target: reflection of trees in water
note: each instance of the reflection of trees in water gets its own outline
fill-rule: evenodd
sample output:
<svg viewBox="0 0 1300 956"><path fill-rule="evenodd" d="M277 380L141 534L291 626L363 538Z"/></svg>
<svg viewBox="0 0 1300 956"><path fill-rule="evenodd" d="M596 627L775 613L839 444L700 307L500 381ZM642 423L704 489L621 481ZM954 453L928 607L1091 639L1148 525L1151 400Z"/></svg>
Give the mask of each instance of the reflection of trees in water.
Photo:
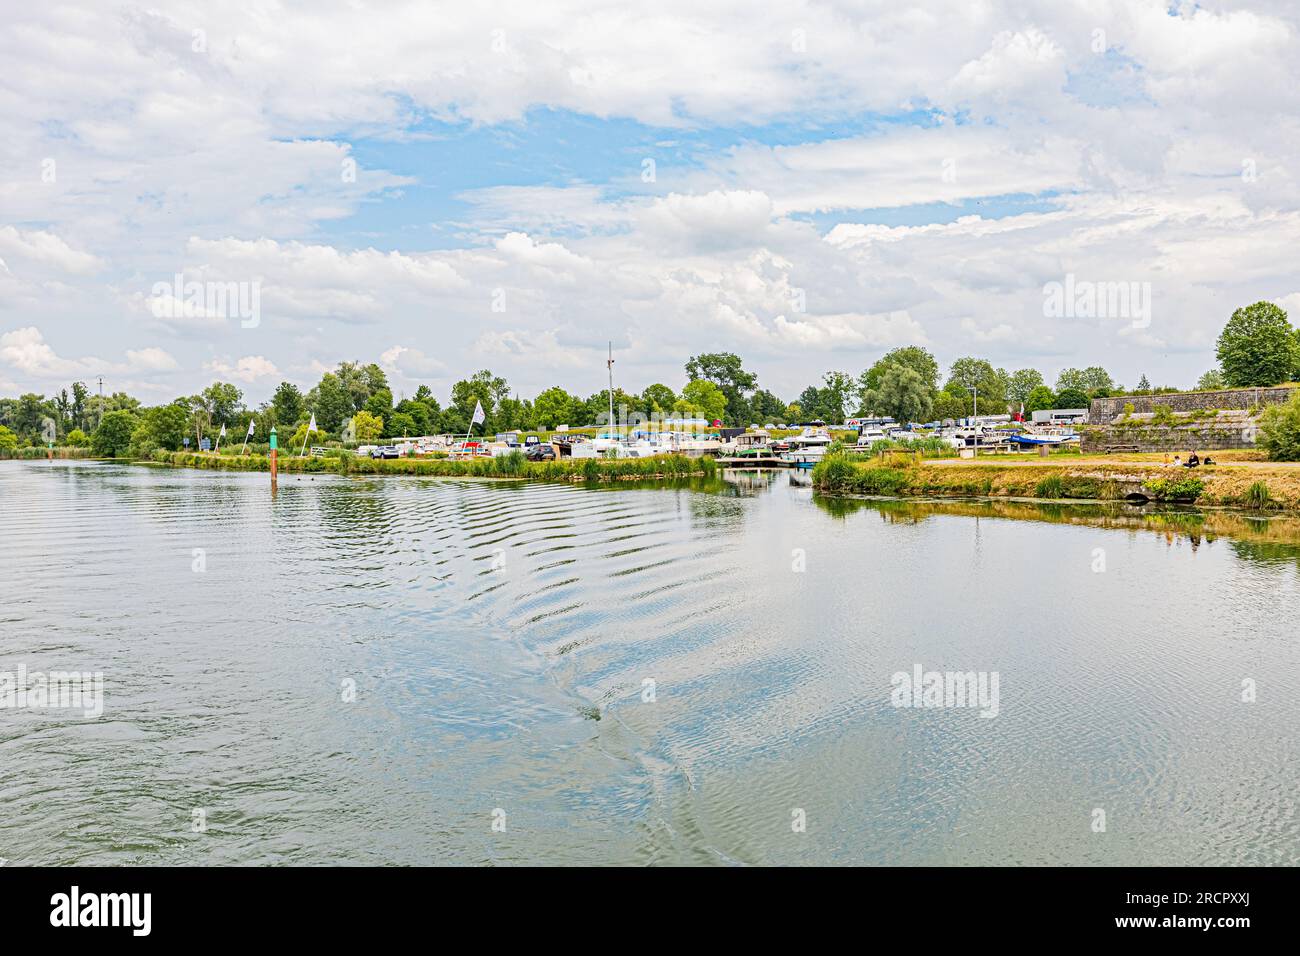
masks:
<svg viewBox="0 0 1300 956"><path fill-rule="evenodd" d="M1247 562L1274 567L1282 567L1293 565L1300 569L1300 548L1296 545L1265 541L1243 539L1229 541L1230 548L1237 557Z"/></svg>
<svg viewBox="0 0 1300 956"><path fill-rule="evenodd" d="M1275 515L1266 517L1241 512L1155 505L1141 506L1118 502L1094 502L1074 504L988 500L874 499L814 495L817 506L836 519L861 511L874 511L889 523L917 524L936 516L999 518L1162 534L1170 547L1186 542L1195 551L1222 536L1229 539L1238 558L1266 563L1293 562L1300 564L1300 517Z"/></svg>

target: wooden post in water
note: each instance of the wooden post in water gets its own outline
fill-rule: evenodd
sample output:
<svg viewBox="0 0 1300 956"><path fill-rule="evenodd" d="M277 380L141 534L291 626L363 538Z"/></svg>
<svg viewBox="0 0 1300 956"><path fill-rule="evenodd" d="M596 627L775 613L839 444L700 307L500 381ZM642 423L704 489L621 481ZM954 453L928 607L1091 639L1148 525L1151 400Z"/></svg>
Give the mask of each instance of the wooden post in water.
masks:
<svg viewBox="0 0 1300 956"><path fill-rule="evenodd" d="M271 490L273 495L277 492L278 481L277 454L277 436L274 424L269 433Z"/></svg>

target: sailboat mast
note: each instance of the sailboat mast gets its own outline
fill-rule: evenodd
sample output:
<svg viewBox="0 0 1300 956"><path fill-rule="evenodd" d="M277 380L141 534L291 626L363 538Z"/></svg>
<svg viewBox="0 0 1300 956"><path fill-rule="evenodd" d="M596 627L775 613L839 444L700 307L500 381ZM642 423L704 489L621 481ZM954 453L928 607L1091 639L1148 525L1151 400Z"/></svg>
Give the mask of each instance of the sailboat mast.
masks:
<svg viewBox="0 0 1300 956"><path fill-rule="evenodd" d="M608 385L609 409L609 427L613 435L614 423L613 388L612 381L612 367L614 363L612 356L612 340L608 344L608 356L607 363L609 387Z"/></svg>

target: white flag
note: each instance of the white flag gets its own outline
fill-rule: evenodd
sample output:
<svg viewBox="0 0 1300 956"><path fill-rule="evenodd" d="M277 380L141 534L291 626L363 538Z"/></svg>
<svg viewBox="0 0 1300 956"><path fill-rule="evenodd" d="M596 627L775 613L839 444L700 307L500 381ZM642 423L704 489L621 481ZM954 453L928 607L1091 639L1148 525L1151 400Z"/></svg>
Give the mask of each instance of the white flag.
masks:
<svg viewBox="0 0 1300 956"><path fill-rule="evenodd" d="M255 424L255 420L251 419L248 426L247 436L252 436L254 432Z"/></svg>
<svg viewBox="0 0 1300 956"><path fill-rule="evenodd" d="M476 400L476 404L472 419L472 423L483 423L485 420L485 413L480 402Z"/></svg>
<svg viewBox="0 0 1300 956"><path fill-rule="evenodd" d="M308 433L315 431L319 431L315 420L314 413L311 416L310 422L308 426Z"/></svg>
<svg viewBox="0 0 1300 956"><path fill-rule="evenodd" d="M219 433L219 437L226 437L226 428L225 424L222 424Z"/></svg>

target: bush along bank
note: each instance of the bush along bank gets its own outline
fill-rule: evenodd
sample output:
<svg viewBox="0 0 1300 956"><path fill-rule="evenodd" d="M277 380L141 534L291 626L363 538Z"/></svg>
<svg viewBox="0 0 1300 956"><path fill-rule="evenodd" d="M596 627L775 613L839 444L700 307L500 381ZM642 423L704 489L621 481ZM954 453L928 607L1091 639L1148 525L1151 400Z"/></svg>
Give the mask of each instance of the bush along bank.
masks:
<svg viewBox="0 0 1300 956"><path fill-rule="evenodd" d="M26 447L9 449L0 447L0 460L35 460L50 457L47 453L47 448L42 446L30 446ZM56 459L91 459L96 457L94 453L90 448L77 446L56 446L52 451L52 457Z"/></svg>
<svg viewBox="0 0 1300 956"><path fill-rule="evenodd" d="M286 473L328 473L346 475L404 475L438 477L498 478L558 481L602 481L670 479L712 476L717 467L713 459L670 456L636 459L561 459L531 463L517 452L497 457L462 460L438 459L375 459L351 456L307 457L283 457L278 460L279 471ZM269 471L269 457L256 455L238 456L159 451L153 456L152 463L165 466L238 471Z"/></svg>
<svg viewBox="0 0 1300 956"><path fill-rule="evenodd" d="M1123 500L1138 497L1151 501L1270 510L1300 510L1300 472L1263 465L1252 467L1187 469L1123 464L1089 464L1046 466L1003 464L976 465L897 463L856 463L843 456L829 456L812 469L813 486L821 493L855 495L961 497L1015 497L1062 500Z"/></svg>

